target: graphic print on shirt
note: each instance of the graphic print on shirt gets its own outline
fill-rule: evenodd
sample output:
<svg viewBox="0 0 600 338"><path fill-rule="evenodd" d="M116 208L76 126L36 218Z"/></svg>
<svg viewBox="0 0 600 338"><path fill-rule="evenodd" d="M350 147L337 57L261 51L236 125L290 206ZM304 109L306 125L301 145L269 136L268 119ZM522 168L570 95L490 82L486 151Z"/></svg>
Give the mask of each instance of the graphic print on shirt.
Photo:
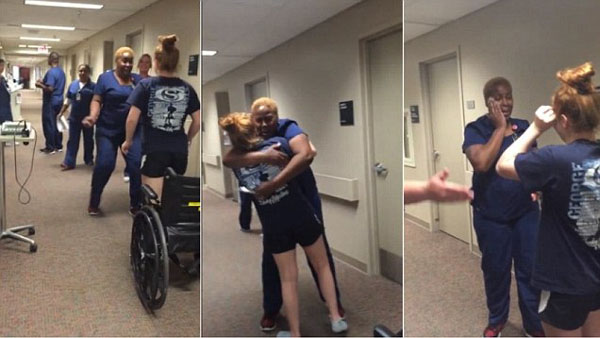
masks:
<svg viewBox="0 0 600 338"><path fill-rule="evenodd" d="M240 181L241 185L245 187L251 191L255 191L258 187L258 186L264 182L273 180L278 175L281 170L279 167L266 164L260 164L253 167L240 168L238 178ZM256 201L261 205L274 204L278 202L290 193L286 184L266 199Z"/></svg>
<svg viewBox="0 0 600 338"><path fill-rule="evenodd" d="M600 250L600 160L590 160L580 164L572 163L572 179L568 217L576 221L576 231L586 244L596 250Z"/></svg>
<svg viewBox="0 0 600 338"><path fill-rule="evenodd" d="M168 132L178 131L183 127L183 123L185 116L189 99L189 89L185 86L162 86L158 85L152 87L150 93L150 98L147 113L151 120L151 126L156 129L162 130Z"/></svg>

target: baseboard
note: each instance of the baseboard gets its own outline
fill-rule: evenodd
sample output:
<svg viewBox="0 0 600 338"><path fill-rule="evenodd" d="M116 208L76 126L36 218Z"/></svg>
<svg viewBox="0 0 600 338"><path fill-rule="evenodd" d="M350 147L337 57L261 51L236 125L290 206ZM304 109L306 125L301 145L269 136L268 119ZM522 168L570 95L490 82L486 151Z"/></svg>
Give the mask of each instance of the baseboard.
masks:
<svg viewBox="0 0 600 338"><path fill-rule="evenodd" d="M403 279L402 277L403 273L402 269L403 265L402 263L403 261L401 256L395 254L380 248L379 250L380 264L380 271L381 275L402 285L403 283Z"/></svg>
<svg viewBox="0 0 600 338"><path fill-rule="evenodd" d="M332 248L330 248L331 251L333 256L337 259L351 266L364 273L368 273L367 265L365 263L361 262L356 259L342 253Z"/></svg>
<svg viewBox="0 0 600 338"><path fill-rule="evenodd" d="M431 229L431 225L427 222L426 222L421 219L406 213L404 215L405 220L408 220L414 224L421 227L426 230L430 232L432 231Z"/></svg>

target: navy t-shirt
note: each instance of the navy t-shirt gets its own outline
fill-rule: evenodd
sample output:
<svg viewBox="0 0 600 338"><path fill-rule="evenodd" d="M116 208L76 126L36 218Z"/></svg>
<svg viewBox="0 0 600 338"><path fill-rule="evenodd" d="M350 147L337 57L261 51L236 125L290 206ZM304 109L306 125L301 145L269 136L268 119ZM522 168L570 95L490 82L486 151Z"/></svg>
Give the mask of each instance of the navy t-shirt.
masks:
<svg viewBox="0 0 600 338"><path fill-rule="evenodd" d="M311 203L302 192L297 177L277 190L270 196L262 200L255 199L255 205L265 234L271 234L286 233L290 227L298 226L311 221L320 221ZM271 180L281 172L281 168L268 164L259 164L252 167L245 167L233 170L241 186L253 191L262 183ZM275 136L264 141L258 146L256 150L263 151L275 144L281 143L281 151L291 157L293 154L286 139L282 137Z"/></svg>
<svg viewBox="0 0 600 338"><path fill-rule="evenodd" d="M133 84L120 85L116 78L116 74L114 74L114 70L108 70L100 75L97 82L93 94L102 96L102 106L98 120L96 124L97 128L95 132L109 137L125 134L125 123L130 107L129 103L127 103L127 99L132 92L135 86L135 82L132 77Z"/></svg>
<svg viewBox="0 0 600 338"><path fill-rule="evenodd" d="M303 194L311 203L321 222L323 221L321 202L314 175L312 169L309 167L295 178L296 179ZM288 119L279 119L278 122L277 135L284 138L289 141L296 136L305 133L294 120Z"/></svg>
<svg viewBox="0 0 600 338"><path fill-rule="evenodd" d="M600 144L585 140L579 140L567 145L548 146L528 153L518 155L515 161L515 169L527 191L543 191L541 220L538 235L538 242L532 278L532 284L540 289L575 295L597 294L600 289Z"/></svg>
<svg viewBox="0 0 600 338"><path fill-rule="evenodd" d="M66 78L63 70L59 67L51 67L46 73L42 81L46 86L50 86L55 89L51 92L43 91L43 103L49 103L52 105L62 105L63 101L63 95L66 82Z"/></svg>
<svg viewBox="0 0 600 338"><path fill-rule="evenodd" d="M495 169L496 163L500 156L528 127L529 123L525 120L511 118L509 122L513 126L513 135L504 137L500 150L491 167L484 173L474 172L472 180L472 188L474 192L474 198L471 203L474 209L486 218L500 222L506 222L511 221L538 207L537 203L532 201L530 193L526 191L520 182L504 178L498 175ZM489 141L495 129L491 120L485 114L466 126L464 134L464 142L462 146L463 154L471 145L485 144Z"/></svg>
<svg viewBox="0 0 600 338"><path fill-rule="evenodd" d="M3 122L7 120L12 120L11 105L11 99L9 90L8 85L4 77L0 76L0 122Z"/></svg>
<svg viewBox="0 0 600 338"><path fill-rule="evenodd" d="M67 91L66 96L71 102L71 113L69 117L71 119L81 119L89 115L90 111L90 104L94 94L95 83L90 81L87 82L84 86L80 88L80 81L75 79L70 85Z"/></svg>
<svg viewBox="0 0 600 338"><path fill-rule="evenodd" d="M148 77L139 83L127 101L131 105L141 110L141 122L143 126L143 133L142 152L146 154L156 151L187 153L188 149L184 125L186 117L200 109L200 103L197 94L192 86L178 78L156 77Z"/></svg>

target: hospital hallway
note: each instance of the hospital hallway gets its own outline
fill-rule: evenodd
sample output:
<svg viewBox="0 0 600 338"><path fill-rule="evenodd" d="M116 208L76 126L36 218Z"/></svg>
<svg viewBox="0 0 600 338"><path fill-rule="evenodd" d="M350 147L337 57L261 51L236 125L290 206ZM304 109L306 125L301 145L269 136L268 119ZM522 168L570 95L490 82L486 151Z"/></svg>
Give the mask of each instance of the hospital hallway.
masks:
<svg viewBox="0 0 600 338"><path fill-rule="evenodd" d="M153 315L146 313L136 294L129 259L129 251L132 219L128 214L128 186L122 179L124 163L119 155L116 168L104 191L101 207L106 215L102 217L91 217L87 214L92 168L84 165L82 159L83 148L79 150L76 169L63 172L60 167L65 152L49 155L43 154L38 150L44 146L41 122L41 94L34 91L23 90L22 117L32 123L37 133L37 144L21 145L16 146L16 159L19 181L24 181L30 168L32 153L35 152L33 172L25 187L31 195L31 203L24 205L18 202L19 189L15 181L14 153L13 147L5 147L7 218L9 227L25 224L34 224L36 232L32 237L38 245L37 253L30 253L28 244L11 240L0 240L0 336L200 336L200 281L187 276L178 267L171 265L169 287L165 305ZM26 192L22 192L20 200L27 200ZM62 142L66 146L67 134Z"/></svg>
<svg viewBox="0 0 600 338"><path fill-rule="evenodd" d="M440 231L432 233L405 218L404 232L405 236L405 288L411 292L405 292L406 320L405 335L417 337L422 336L461 337L480 336L487 323L487 311L482 273L480 267L480 258L470 252L467 244ZM502 333L503 337L523 337L522 323L518 305L516 284L513 272L511 283L509 316L508 321Z"/></svg>
<svg viewBox="0 0 600 338"><path fill-rule="evenodd" d="M251 226L252 232L246 233L239 231L238 219L239 205L206 189L203 194L203 241L202 336L275 336L277 332L288 328L285 318L279 315L276 329L269 333L263 333L259 328L259 322L263 313L261 275L262 239L260 235L260 223L254 209ZM402 286L381 276L369 276L335 258L335 267L343 305L349 327L348 336L372 336L373 326L380 323L395 331L400 329L402 322ZM301 333L305 336L326 336L335 335L330 330L327 307L320 299L306 261L306 257L301 248L297 246L297 258L299 270L298 289L299 296ZM327 214L325 214L325 227L327 230Z"/></svg>

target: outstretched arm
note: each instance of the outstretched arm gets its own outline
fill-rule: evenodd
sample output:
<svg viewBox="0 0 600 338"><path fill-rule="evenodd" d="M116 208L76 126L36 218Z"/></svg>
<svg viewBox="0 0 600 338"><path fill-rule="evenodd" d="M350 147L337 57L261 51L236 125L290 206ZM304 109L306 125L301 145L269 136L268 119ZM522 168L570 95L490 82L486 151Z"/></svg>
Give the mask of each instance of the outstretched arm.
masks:
<svg viewBox="0 0 600 338"><path fill-rule="evenodd" d="M431 200L443 202L447 202L467 200L473 199L473 193L468 187L445 181L450 174L447 168L433 176L427 182L419 181L408 181L404 183L404 204L409 204L419 202L425 200Z"/></svg>

